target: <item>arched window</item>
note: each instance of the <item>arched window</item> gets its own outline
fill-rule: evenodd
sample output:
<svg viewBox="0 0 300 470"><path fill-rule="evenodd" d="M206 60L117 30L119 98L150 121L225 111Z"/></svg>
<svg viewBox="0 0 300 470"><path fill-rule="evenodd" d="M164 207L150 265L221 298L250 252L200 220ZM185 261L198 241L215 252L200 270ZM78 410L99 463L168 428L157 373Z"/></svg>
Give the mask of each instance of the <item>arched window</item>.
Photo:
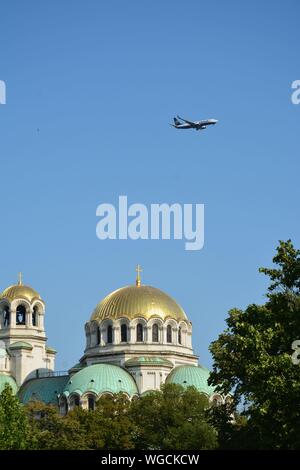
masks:
<svg viewBox="0 0 300 470"><path fill-rule="evenodd" d="M222 401L221 397L218 395L214 395L212 401L213 406L217 406L221 405Z"/></svg>
<svg viewBox="0 0 300 470"><path fill-rule="evenodd" d="M80 406L80 401L79 396L75 395L74 400L73 398L73 403L75 407Z"/></svg>
<svg viewBox="0 0 300 470"><path fill-rule="evenodd" d="M152 342L158 342L159 340L159 330L158 325L156 322L154 325L153 323L152 332Z"/></svg>
<svg viewBox="0 0 300 470"><path fill-rule="evenodd" d="M60 405L60 414L62 415L66 415L68 412L68 403L65 397L64 396L61 400Z"/></svg>
<svg viewBox="0 0 300 470"><path fill-rule="evenodd" d="M179 327L178 332L178 344L182 345L180 344L182 344L182 334L181 327Z"/></svg>
<svg viewBox="0 0 300 470"><path fill-rule="evenodd" d="M16 325L25 325L26 308L22 305L20 305L17 307L16 314Z"/></svg>
<svg viewBox="0 0 300 470"><path fill-rule="evenodd" d="M100 327L97 327L97 345L100 345L101 341L101 332Z"/></svg>
<svg viewBox="0 0 300 470"><path fill-rule="evenodd" d="M139 342L143 342L143 326L140 322L138 325L137 323L136 332L136 341Z"/></svg>
<svg viewBox="0 0 300 470"><path fill-rule="evenodd" d="M231 404L232 402L232 397L231 396L227 396L225 399L225 403L227 404Z"/></svg>
<svg viewBox="0 0 300 470"><path fill-rule="evenodd" d="M112 327L110 324L107 328L107 342L108 344L112 344L113 340L113 332Z"/></svg>
<svg viewBox="0 0 300 470"><path fill-rule="evenodd" d="M37 326L38 311L38 307L36 306L34 306L32 314L32 326Z"/></svg>
<svg viewBox="0 0 300 470"><path fill-rule="evenodd" d="M167 327L167 343L172 343L172 327L173 326L169 325Z"/></svg>
<svg viewBox="0 0 300 470"><path fill-rule="evenodd" d="M121 342L127 342L127 326L126 324L122 324L121 327Z"/></svg>
<svg viewBox="0 0 300 470"><path fill-rule="evenodd" d="M90 395L88 397L88 410L93 411L95 408L95 400L94 396Z"/></svg>
<svg viewBox="0 0 300 470"><path fill-rule="evenodd" d="M3 325L4 327L8 327L10 323L10 310L8 306L5 306L3 312Z"/></svg>

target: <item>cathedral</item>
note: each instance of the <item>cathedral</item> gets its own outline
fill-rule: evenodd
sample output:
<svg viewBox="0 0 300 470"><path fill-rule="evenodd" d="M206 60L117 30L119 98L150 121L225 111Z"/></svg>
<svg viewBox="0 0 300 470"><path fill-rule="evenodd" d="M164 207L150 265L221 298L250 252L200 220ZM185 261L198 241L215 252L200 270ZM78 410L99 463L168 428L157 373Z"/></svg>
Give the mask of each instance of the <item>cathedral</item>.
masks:
<svg viewBox="0 0 300 470"><path fill-rule="evenodd" d="M192 325L182 307L171 297L159 289L141 283L139 265L135 284L120 288L111 293L98 303L84 327L86 342L86 347L78 363L65 372L55 372L55 350L48 345L44 324L45 310L45 302L33 288L23 284L22 275L19 275L18 283L7 288L0 294L0 394L7 382L22 403L37 400L56 405L63 415L76 406L80 406L86 409L94 409L96 401L101 395L122 392L131 399L153 390L159 390L163 383L176 383L185 387L194 386L208 397L210 401L217 404L223 401L223 397L214 392L214 388L207 383L209 371L198 364L198 357L194 354L192 346Z"/></svg>

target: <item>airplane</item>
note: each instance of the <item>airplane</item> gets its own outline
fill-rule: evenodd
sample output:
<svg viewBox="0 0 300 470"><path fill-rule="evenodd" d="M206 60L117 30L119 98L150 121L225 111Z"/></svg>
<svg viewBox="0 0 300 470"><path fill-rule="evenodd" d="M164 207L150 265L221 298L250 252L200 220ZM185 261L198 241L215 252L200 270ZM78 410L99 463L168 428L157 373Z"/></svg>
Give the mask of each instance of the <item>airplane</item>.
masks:
<svg viewBox="0 0 300 470"><path fill-rule="evenodd" d="M201 130L206 129L207 126L212 125L214 125L219 121L215 119L210 119L199 121L191 121L184 119L177 115L177 117L174 117L174 124L170 124L177 129L190 129Z"/></svg>

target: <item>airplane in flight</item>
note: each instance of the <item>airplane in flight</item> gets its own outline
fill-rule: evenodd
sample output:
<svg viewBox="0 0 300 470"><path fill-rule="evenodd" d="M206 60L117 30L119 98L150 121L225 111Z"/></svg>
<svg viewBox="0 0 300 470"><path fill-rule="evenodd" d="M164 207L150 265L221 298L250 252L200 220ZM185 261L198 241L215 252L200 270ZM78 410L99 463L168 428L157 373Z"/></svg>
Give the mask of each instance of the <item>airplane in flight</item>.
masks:
<svg viewBox="0 0 300 470"><path fill-rule="evenodd" d="M199 121L191 121L184 119L177 115L177 117L174 117L174 124L170 124L177 129L190 129L201 130L206 129L207 126L214 125L219 121L215 119L210 119Z"/></svg>

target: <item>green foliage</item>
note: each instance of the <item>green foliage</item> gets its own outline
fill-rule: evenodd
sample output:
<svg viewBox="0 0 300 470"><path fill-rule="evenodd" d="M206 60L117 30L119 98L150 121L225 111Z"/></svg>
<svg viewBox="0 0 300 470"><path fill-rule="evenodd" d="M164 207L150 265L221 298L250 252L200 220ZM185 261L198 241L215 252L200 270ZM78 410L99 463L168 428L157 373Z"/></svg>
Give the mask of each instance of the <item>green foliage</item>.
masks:
<svg viewBox="0 0 300 470"><path fill-rule="evenodd" d="M84 432L86 436L86 446L90 449L133 449L134 445L133 438L136 426L129 415L129 411L131 403L129 399L123 394L116 394L112 396L108 395L101 396L97 403L96 410L88 412L85 412L79 409L73 411L75 417L80 420L80 425L84 428Z"/></svg>
<svg viewBox="0 0 300 470"><path fill-rule="evenodd" d="M185 389L179 385L173 384L167 384L162 387L162 391L154 391L146 394L132 403L131 410L131 415L137 426L137 432L135 438L136 448L141 449L186 449L213 449L217 446L216 434L213 428L209 422L206 415L206 411L208 407L208 401L205 396L192 387Z"/></svg>
<svg viewBox="0 0 300 470"><path fill-rule="evenodd" d="M228 450L237 449L245 449L253 440L249 434L247 424L247 418L234 411L233 403L226 403L210 408L208 411L209 420L215 429L219 431L218 436L218 444L219 448Z"/></svg>
<svg viewBox="0 0 300 470"><path fill-rule="evenodd" d="M0 396L0 450L21 450L34 447L34 440L29 425L28 420L23 408L18 399L13 395L11 387L7 383Z"/></svg>
<svg viewBox="0 0 300 470"><path fill-rule="evenodd" d="M211 374L210 383L217 386L217 390L224 394L232 393L234 406L243 403L244 409L243 415L248 418L241 432L248 437L238 444L247 448L282 449L300 449L300 367L293 364L291 358L292 351L291 346L293 341L300 338L300 300L299 296L300 276L300 252L294 248L290 240L280 243L273 261L280 268L276 269L261 268L260 271L270 276L272 282L269 288L268 301L264 306L250 305L244 311L237 309L231 310L226 321L228 327L210 347L214 361L213 370ZM229 432L224 423L219 425L220 440L230 442L223 437ZM233 425L232 432L237 429Z"/></svg>
<svg viewBox="0 0 300 470"><path fill-rule="evenodd" d="M260 268L259 271L269 276L272 282L272 283L269 287L269 291L290 292L300 295L300 250L295 249L290 239L285 242L280 240L277 249L277 255L273 258L273 262L279 267L276 269Z"/></svg>
<svg viewBox="0 0 300 470"><path fill-rule="evenodd" d="M28 416L30 425L36 441L37 443L37 448L41 450L81 450L86 448L86 437L84 433L84 429L80 426L80 422L77 418L76 412L69 413L66 417L62 417L55 406L51 405L47 405L41 402L32 402L25 406ZM76 411L81 411L84 413L81 409Z"/></svg>
<svg viewBox="0 0 300 470"><path fill-rule="evenodd" d="M216 433L207 418L208 399L193 388L185 389L181 386L172 384L164 386L162 391L152 392L136 400L131 401L122 394L99 397L95 411L88 411L77 407L66 416L62 418L54 406L37 402L33 402L27 405L26 409L30 425L39 449L47 450L62 449L193 449L211 449L217 446Z"/></svg>

